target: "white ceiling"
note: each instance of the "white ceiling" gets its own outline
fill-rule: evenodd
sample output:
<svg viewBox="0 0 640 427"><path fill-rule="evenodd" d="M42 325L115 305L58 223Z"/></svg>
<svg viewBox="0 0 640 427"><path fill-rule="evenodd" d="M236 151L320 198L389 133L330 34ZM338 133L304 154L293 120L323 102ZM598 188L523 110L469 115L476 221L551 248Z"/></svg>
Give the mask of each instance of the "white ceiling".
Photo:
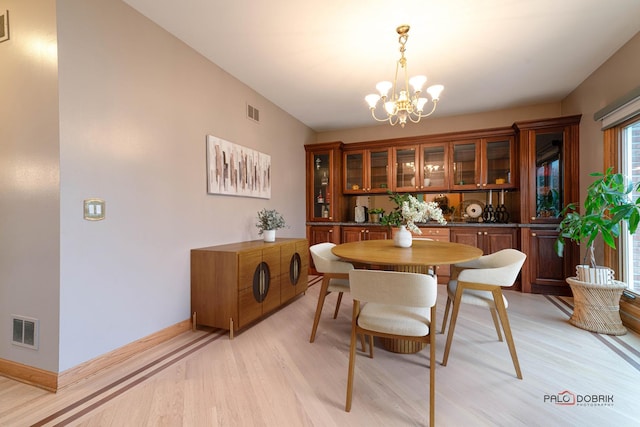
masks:
<svg viewBox="0 0 640 427"><path fill-rule="evenodd" d="M435 116L457 115L561 100L640 30L640 0L318 0L313 2L297 0L123 0L130 5L290 114L317 131L374 125L363 96L375 91L375 84L381 80L392 80L400 50L395 28L402 23L411 25L405 54L410 75L425 74L429 79L426 85L440 83L445 87Z"/></svg>

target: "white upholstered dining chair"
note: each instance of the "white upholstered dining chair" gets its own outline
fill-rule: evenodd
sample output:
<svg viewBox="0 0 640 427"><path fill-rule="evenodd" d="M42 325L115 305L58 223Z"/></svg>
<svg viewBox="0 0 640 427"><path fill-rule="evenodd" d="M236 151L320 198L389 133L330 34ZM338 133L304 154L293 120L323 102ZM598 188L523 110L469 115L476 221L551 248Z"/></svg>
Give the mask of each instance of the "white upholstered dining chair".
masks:
<svg viewBox="0 0 640 427"><path fill-rule="evenodd" d="M345 409L348 413L351 409L356 355L356 343L358 334L411 341L429 344L430 352L429 369L430 373L429 390L429 425L434 426L435 406L435 331L432 327L432 319L435 319L435 309L437 294L437 283L434 277L419 273L372 270L353 270L349 272L353 308L346 404Z"/></svg>
<svg viewBox="0 0 640 427"><path fill-rule="evenodd" d="M487 308L490 310L499 341L503 341L500 329L501 322L518 379L522 379L522 375L518 360L507 313L508 302L502 293L501 288L513 286L526 258L526 254L514 249L505 249L467 262L452 265L452 275L447 287L447 299L441 333L444 333L450 308L453 307L442 364L446 366L451 346L457 318L461 304L470 304Z"/></svg>
<svg viewBox="0 0 640 427"><path fill-rule="evenodd" d="M355 268L351 263L342 261L330 251L336 245L332 243L326 242L313 245L309 247L315 267L318 272L323 274L323 278L320 291L311 334L310 343L314 342L324 303L326 296L333 292L338 292L338 296L333 319L337 318L343 294L350 291L349 278L349 272Z"/></svg>

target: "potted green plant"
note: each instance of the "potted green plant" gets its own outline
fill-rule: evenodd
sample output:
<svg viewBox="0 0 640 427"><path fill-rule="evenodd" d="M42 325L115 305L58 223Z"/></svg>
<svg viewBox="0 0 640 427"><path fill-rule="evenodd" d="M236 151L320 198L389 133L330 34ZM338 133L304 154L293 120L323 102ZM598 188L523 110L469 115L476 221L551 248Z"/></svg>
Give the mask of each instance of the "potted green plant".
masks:
<svg viewBox="0 0 640 427"><path fill-rule="evenodd" d="M259 235L264 235L264 242L275 242L275 230L283 228L287 225L282 215L274 209L270 210L264 208L258 212L258 219L256 226L259 231Z"/></svg>
<svg viewBox="0 0 640 427"><path fill-rule="evenodd" d="M373 208L369 210L369 216L370 222L375 223L379 223L381 218L382 217L384 213L384 209L380 208Z"/></svg>
<svg viewBox="0 0 640 427"><path fill-rule="evenodd" d="M579 214L575 203L567 205L560 214L564 217L558 227L559 235L555 243L555 249L558 255L562 256L566 240L586 244L584 264L577 266L577 277L567 278L574 296L574 312L569 322L574 325L591 331L619 335L627 332L622 325L617 308L622 291L627 287L625 283L613 280L613 272L610 268L596 266L595 241L599 235L605 244L615 249L615 239L620 236L622 224L626 224L630 233L635 233L640 222L640 198L633 200L631 196L634 190L640 192L640 184L635 184L622 174L613 172L613 168L608 168L605 173L590 173L596 179L587 189L587 194L583 206L583 212Z"/></svg>

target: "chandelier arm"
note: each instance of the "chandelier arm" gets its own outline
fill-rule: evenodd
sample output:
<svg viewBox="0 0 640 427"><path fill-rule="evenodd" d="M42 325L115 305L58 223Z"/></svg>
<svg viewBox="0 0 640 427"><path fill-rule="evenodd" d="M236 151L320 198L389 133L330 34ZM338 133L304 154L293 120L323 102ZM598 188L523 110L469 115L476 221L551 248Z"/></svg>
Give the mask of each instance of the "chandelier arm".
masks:
<svg viewBox="0 0 640 427"><path fill-rule="evenodd" d="M375 112L375 108L371 108L370 111L371 109L372 116L376 121L381 122L385 122L389 119L388 118L380 119L376 117Z"/></svg>
<svg viewBox="0 0 640 427"><path fill-rule="evenodd" d="M415 112L415 111L408 115L409 120L414 123L419 123L421 119L422 118L427 117L431 115L435 112L437 105L437 101L434 101L432 110L428 113L419 113ZM413 118L415 115L416 119Z"/></svg>
<svg viewBox="0 0 640 427"><path fill-rule="evenodd" d="M436 99L435 101L431 101L433 102L433 106L431 111L429 113L425 114L420 114L421 117L427 117L433 114L435 111L436 110L438 101Z"/></svg>

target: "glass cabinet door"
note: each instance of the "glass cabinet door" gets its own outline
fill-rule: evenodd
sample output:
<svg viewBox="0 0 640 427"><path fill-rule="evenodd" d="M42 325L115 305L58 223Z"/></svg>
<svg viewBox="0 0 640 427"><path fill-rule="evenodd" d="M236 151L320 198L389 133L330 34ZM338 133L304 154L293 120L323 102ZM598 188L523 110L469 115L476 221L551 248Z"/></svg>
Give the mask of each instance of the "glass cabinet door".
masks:
<svg viewBox="0 0 640 427"><path fill-rule="evenodd" d="M564 141L563 131L561 130L556 132L536 133L535 138L535 195L536 199L535 206L535 219L553 219L558 218L564 204L563 196L564 180L563 161L562 157Z"/></svg>
<svg viewBox="0 0 640 427"><path fill-rule="evenodd" d="M389 181L389 148L378 150L373 150L369 151L369 169L368 167L369 175L369 182L367 186L367 191L382 193L386 193L389 187L390 182Z"/></svg>
<svg viewBox="0 0 640 427"><path fill-rule="evenodd" d="M365 188L364 177L365 168L364 159L364 151L359 151L346 154L344 168L345 183L344 192L348 193L359 192L363 192Z"/></svg>
<svg viewBox="0 0 640 427"><path fill-rule="evenodd" d="M331 202L332 198L331 189L331 182L330 153L315 153L313 160L314 164L312 181L313 183L313 218L316 219L324 218L328 219L332 217Z"/></svg>
<svg viewBox="0 0 640 427"><path fill-rule="evenodd" d="M442 191L448 189L448 175L446 149L446 144L433 144L431 145L425 145L421 146L421 151L422 159L421 163L422 167L422 181L419 188L423 191Z"/></svg>
<svg viewBox="0 0 640 427"><path fill-rule="evenodd" d="M483 187L491 188L512 187L515 185L515 179L513 159L513 138L506 138L504 139L486 140L483 145Z"/></svg>
<svg viewBox="0 0 640 427"><path fill-rule="evenodd" d="M396 191L416 191L418 187L417 181L419 177L417 171L418 155L417 147L413 146L411 147L399 147L394 149L395 165L395 185Z"/></svg>
<svg viewBox="0 0 640 427"><path fill-rule="evenodd" d="M452 161L453 165L452 188L460 190L465 189L476 189L480 186L479 175L479 166L480 142L476 140L465 142L454 142L452 145Z"/></svg>

